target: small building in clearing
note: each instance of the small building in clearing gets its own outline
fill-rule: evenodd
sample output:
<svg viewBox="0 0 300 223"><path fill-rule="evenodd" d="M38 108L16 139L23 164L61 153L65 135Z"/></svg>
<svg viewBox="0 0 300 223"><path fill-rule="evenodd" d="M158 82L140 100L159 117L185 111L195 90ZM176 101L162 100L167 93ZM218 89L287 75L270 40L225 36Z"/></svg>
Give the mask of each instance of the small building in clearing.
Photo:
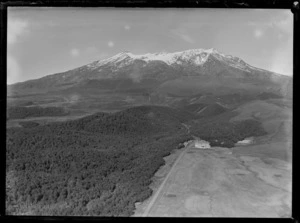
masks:
<svg viewBox="0 0 300 223"><path fill-rule="evenodd" d="M248 138L243 139L245 140L239 141L235 144L238 145L242 145L240 146L244 145L248 145L252 143L253 143L253 137L250 137Z"/></svg>
<svg viewBox="0 0 300 223"><path fill-rule="evenodd" d="M208 149L212 147L210 145L209 142L202 140L196 140L195 143L195 147L197 148L204 149Z"/></svg>

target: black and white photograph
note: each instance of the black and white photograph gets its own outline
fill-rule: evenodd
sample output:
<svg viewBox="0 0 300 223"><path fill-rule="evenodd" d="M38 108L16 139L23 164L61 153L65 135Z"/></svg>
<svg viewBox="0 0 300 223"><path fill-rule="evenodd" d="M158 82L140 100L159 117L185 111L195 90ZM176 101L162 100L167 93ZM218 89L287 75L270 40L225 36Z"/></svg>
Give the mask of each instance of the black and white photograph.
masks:
<svg viewBox="0 0 300 223"><path fill-rule="evenodd" d="M293 14L291 9L192 8L50 7L18 7L7 7L7 68L5 210L8 216L74 216L97 217L165 217L233 218L288 218L292 217L293 91Z"/></svg>

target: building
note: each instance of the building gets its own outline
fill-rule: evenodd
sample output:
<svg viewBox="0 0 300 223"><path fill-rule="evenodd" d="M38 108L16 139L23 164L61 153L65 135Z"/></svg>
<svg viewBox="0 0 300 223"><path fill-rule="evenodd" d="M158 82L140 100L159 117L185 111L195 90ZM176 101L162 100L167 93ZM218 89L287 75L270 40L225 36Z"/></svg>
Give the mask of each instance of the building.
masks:
<svg viewBox="0 0 300 223"><path fill-rule="evenodd" d="M193 143L193 140L189 140L189 141L184 142L184 145L185 147L190 144Z"/></svg>
<svg viewBox="0 0 300 223"><path fill-rule="evenodd" d="M195 147L198 148L203 149L207 149L211 148L209 142L202 140L196 140L195 143Z"/></svg>
<svg viewBox="0 0 300 223"><path fill-rule="evenodd" d="M253 137L248 137L250 138L245 138L244 140L240 141L237 142L236 145L246 145L254 143L253 142Z"/></svg>

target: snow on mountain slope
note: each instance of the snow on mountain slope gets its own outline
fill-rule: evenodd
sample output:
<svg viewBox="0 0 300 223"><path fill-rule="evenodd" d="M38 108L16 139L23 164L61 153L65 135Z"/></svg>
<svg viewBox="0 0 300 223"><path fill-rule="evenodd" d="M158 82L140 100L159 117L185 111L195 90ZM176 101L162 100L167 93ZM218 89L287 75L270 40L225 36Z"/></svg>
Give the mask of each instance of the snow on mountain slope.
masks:
<svg viewBox="0 0 300 223"><path fill-rule="evenodd" d="M118 88L128 88L132 85L131 80L135 85L148 86L159 85L163 88L180 89L183 91L184 86L189 90L192 84L195 89L213 86L222 86L227 91L224 86L231 88L239 87L244 89L246 85L252 87L263 86L264 89L268 84L268 89L278 89L278 85L285 96L290 91L292 84L292 79L272 72L253 67L237 57L226 55L212 48L213 49L194 49L178 52L168 53L164 52L158 53L149 53L142 55L138 55L128 52L123 52L106 59L93 62L89 64L70 70L60 73L45 76L39 79L31 80L15 84L10 89L14 89L11 94L31 92L41 92L54 91L79 87L86 86L87 89L106 89L108 86Z"/></svg>
<svg viewBox="0 0 300 223"><path fill-rule="evenodd" d="M116 68L121 68L128 65L132 64L138 60L147 63L154 61L160 61L165 63L170 66L179 65L185 65L203 66L207 61L216 60L226 64L227 65L247 72L256 71L264 71L264 70L254 67L246 63L242 60L240 58L229 55L226 55L220 52L213 48L209 49L192 49L184 51L177 52L171 53L164 52L156 53L149 53L141 55L136 55L132 53L128 52L122 52L111 57L103 60L96 61L85 66L90 70L96 70L101 69L101 67L105 65L112 66ZM210 58L212 60L207 60Z"/></svg>

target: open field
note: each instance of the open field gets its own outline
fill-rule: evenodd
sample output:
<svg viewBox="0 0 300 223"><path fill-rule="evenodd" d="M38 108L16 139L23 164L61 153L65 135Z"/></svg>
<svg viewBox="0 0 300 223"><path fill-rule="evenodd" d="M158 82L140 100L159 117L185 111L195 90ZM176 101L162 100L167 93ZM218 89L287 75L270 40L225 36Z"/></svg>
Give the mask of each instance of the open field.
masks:
<svg viewBox="0 0 300 223"><path fill-rule="evenodd" d="M144 210L149 209L147 216L204 217L289 217L291 213L291 163L279 159L247 155L249 156L241 155L226 148L217 147L210 150L201 150L192 148L180 159L155 200L151 202L151 208L146 207ZM144 216L144 214L140 215L137 212L135 216Z"/></svg>
<svg viewBox="0 0 300 223"><path fill-rule="evenodd" d="M261 101L256 101L243 106L238 109L239 115L233 119L238 120L246 119L256 114L256 118L262 122L268 134L264 136L254 138L253 142L248 145L241 145L231 148L214 147L207 150L198 149L191 147L183 151L183 155L179 157L172 169L167 167L172 172L165 172L157 182L164 182L159 188L157 184L153 195L147 200L140 204L134 216L179 217L291 217L292 153L292 112L289 108Z"/></svg>

